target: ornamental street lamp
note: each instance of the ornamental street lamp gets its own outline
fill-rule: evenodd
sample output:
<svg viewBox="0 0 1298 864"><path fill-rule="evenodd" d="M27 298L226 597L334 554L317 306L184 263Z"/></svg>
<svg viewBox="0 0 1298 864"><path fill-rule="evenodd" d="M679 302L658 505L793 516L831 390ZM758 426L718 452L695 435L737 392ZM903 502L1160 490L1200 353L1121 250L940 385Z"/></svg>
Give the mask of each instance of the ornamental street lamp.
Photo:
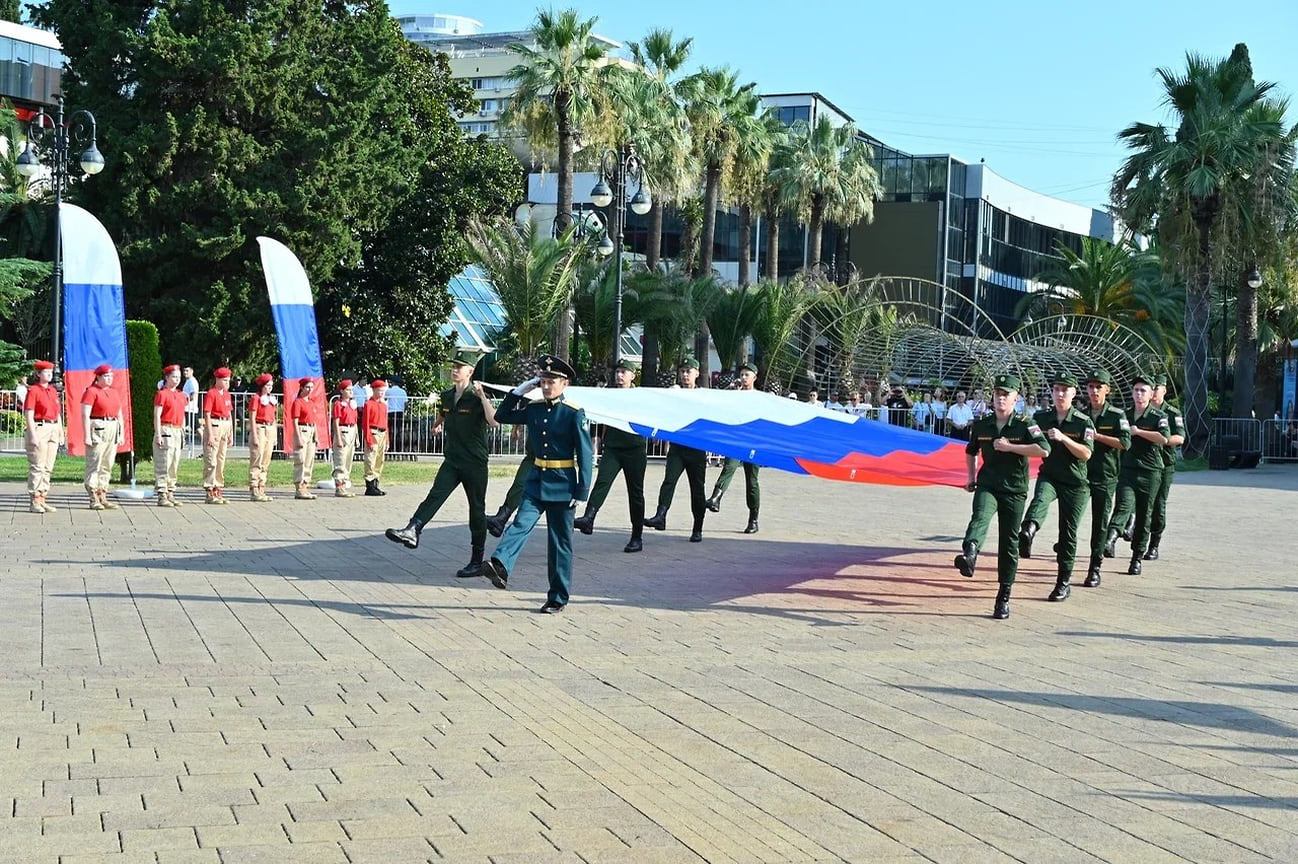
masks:
<svg viewBox="0 0 1298 864"><path fill-rule="evenodd" d="M54 245L52 358L56 377L62 373L61 342L61 309L63 280L61 239L57 236L62 195L68 180L79 176L69 159L73 149L81 150L77 165L84 175L96 175L104 169L105 161L97 146L97 129L94 114L82 108L73 112L65 119L64 96L58 93L53 118L42 108L28 125L26 147L17 160L17 171L28 179L36 178L47 167L38 156L39 149L47 150L48 167L55 195L55 213L56 235Z"/></svg>
<svg viewBox="0 0 1298 864"><path fill-rule="evenodd" d="M615 204L610 213L610 230L602 239L596 250L603 256L615 253L616 281L616 295L614 313L614 329L613 364L615 368L621 361L623 293L622 255L626 217L628 181L635 184L636 190L629 203L632 211L638 215L644 215L652 209L652 202L645 183L643 162L636 152L634 145L627 145L618 150L606 149L602 155L600 163L600 177L590 194L591 202L598 207L605 208Z"/></svg>
<svg viewBox="0 0 1298 864"><path fill-rule="evenodd" d="M1219 411L1223 410L1226 394L1226 373L1228 350L1228 329L1227 290L1223 284L1222 293L1222 321L1221 354L1219 372ZM1263 283L1263 277L1257 264L1254 263L1244 279L1249 288L1255 290L1261 287Z"/></svg>

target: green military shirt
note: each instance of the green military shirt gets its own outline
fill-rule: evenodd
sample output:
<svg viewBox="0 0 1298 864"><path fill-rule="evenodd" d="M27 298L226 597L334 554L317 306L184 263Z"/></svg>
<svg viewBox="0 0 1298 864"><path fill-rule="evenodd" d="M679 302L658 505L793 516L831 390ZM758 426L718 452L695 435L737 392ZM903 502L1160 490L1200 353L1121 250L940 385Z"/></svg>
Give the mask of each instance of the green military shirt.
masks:
<svg viewBox="0 0 1298 864"><path fill-rule="evenodd" d="M1011 415L1003 428L998 428L994 411L972 423L970 440L966 446L966 453L971 455L981 453L982 463L977 475L977 486L988 491L1026 495L1029 487L1028 457L1016 453L995 451L993 443L997 438L1004 437L1012 444L1036 444L1049 453L1051 449L1039 426L1022 415Z"/></svg>
<svg viewBox="0 0 1298 864"><path fill-rule="evenodd" d="M1181 411L1165 401L1159 410L1166 416L1169 424L1167 432L1169 439L1174 436L1184 436L1185 432L1183 415ZM1169 445L1164 447L1162 453L1164 460L1164 467L1169 468L1175 468L1176 462L1176 447Z"/></svg>
<svg viewBox="0 0 1298 864"><path fill-rule="evenodd" d="M1164 467L1163 451L1166 447L1133 434L1131 446L1123 455L1123 469L1130 472L1151 471L1161 472ZM1166 415L1154 408L1152 404L1146 408L1144 413L1137 417L1135 407L1127 410L1126 417L1129 424L1135 428L1148 431L1158 431L1167 441L1169 425Z"/></svg>
<svg viewBox="0 0 1298 864"><path fill-rule="evenodd" d="M1070 407L1063 420L1059 421L1055 408L1051 407L1036 413L1033 417L1034 422L1045 432L1052 428L1057 428L1070 439L1082 444L1093 453L1095 428L1091 421L1085 414ZM1049 454L1044 459L1039 473L1057 484L1080 487L1088 482L1087 462L1081 461L1065 446L1052 447Z"/></svg>
<svg viewBox="0 0 1298 864"><path fill-rule="evenodd" d="M612 449L622 451L645 451L647 447L647 439L642 436L605 425L603 429L603 445L605 449Z"/></svg>
<svg viewBox="0 0 1298 864"><path fill-rule="evenodd" d="M487 433L487 423L481 400L471 385L466 387L457 402L454 387L443 392L440 397L440 414L443 424L445 458L463 463L487 463L489 456Z"/></svg>
<svg viewBox="0 0 1298 864"><path fill-rule="evenodd" d="M1092 458L1087 464L1089 479L1092 483L1111 486L1115 484L1120 471L1123 450L1116 449L1101 442L1097 442ZM1110 402L1106 402L1098 413L1091 411L1090 418L1097 434L1115 438L1126 448L1130 448L1132 439L1129 422L1125 413Z"/></svg>

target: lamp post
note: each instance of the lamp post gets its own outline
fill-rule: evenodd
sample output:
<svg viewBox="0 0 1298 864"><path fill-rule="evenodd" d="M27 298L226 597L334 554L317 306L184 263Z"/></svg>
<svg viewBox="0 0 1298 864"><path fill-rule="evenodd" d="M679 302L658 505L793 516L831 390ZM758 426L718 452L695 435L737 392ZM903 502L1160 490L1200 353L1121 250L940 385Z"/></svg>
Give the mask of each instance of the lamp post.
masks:
<svg viewBox="0 0 1298 864"><path fill-rule="evenodd" d="M53 118L42 108L28 124L26 147L17 160L17 172L30 179L37 177L45 167L36 153L41 147L48 151L48 164L55 195L55 216L56 234L54 242L52 359L56 378L62 373L61 342L61 310L63 279L61 238L57 235L62 197L65 185L74 176L70 156L72 149L83 147L77 165L85 175L96 175L104 169L105 161L97 146L97 130L95 116L85 108L74 111L65 119L64 96L58 93Z"/></svg>
<svg viewBox="0 0 1298 864"><path fill-rule="evenodd" d="M1219 411L1223 410L1226 393L1226 371L1228 351L1228 324L1227 291L1223 284L1222 295L1222 321L1221 354L1219 373ZM1245 281L1250 289L1257 290L1263 283L1263 277L1258 266L1255 262L1245 277ZM1231 406L1233 412L1235 406Z"/></svg>
<svg viewBox="0 0 1298 864"><path fill-rule="evenodd" d="M616 280L616 295L614 311L614 329L613 364L615 368L621 361L623 293L622 255L626 217L628 180L635 184L636 190L629 203L632 211L638 215L644 215L652 209L652 202L644 180L644 165L633 145L626 145L618 150L606 149L600 157L600 177L590 194L591 202L598 207L608 207L615 204L610 213L611 231L604 236L596 250L604 257L615 252ZM611 177L613 184L611 189L608 181ZM614 237L610 241L609 233Z"/></svg>

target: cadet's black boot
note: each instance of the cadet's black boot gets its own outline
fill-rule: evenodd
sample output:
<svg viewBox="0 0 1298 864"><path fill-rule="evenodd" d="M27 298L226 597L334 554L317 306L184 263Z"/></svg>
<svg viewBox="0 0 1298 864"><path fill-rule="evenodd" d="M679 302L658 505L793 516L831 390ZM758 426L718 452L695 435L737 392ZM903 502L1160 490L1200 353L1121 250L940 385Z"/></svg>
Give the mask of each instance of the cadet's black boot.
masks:
<svg viewBox="0 0 1298 864"><path fill-rule="evenodd" d="M498 589L508 589L508 573L502 562L493 557L481 565L482 572L491 582Z"/></svg>
<svg viewBox="0 0 1298 864"><path fill-rule="evenodd" d="M712 512L719 512L721 508L721 504L722 492L718 490L714 489L711 497L707 499L706 504L707 509Z"/></svg>
<svg viewBox="0 0 1298 864"><path fill-rule="evenodd" d="M702 535L703 515L700 513L695 516L692 532L689 538L689 542L697 543L702 541ZM645 524L648 524L647 519Z"/></svg>
<svg viewBox="0 0 1298 864"><path fill-rule="evenodd" d="M486 518L487 528L488 532L494 537L500 537L508 522L509 518L513 511L508 505L502 505L495 515Z"/></svg>
<svg viewBox="0 0 1298 864"><path fill-rule="evenodd" d="M365 496L381 496L387 494L378 488L378 480L366 480L366 489L364 493Z"/></svg>
<svg viewBox="0 0 1298 864"><path fill-rule="evenodd" d="M749 534L753 534L758 533L759 528L758 521L758 510L751 510L749 516L748 524L742 533Z"/></svg>
<svg viewBox="0 0 1298 864"><path fill-rule="evenodd" d="M467 565L456 572L455 576L462 579L471 578L475 578L483 575L483 558L484 550L482 546L476 546L472 548L470 561Z"/></svg>
<svg viewBox="0 0 1298 864"><path fill-rule="evenodd" d="M1135 515L1133 514L1128 517L1127 521L1120 533L1121 538L1126 542L1131 542L1135 523Z"/></svg>
<svg viewBox="0 0 1298 864"><path fill-rule="evenodd" d="M1009 617L1010 613L1009 603L1011 592L1011 586L1007 585L1001 585L995 600L994 609L992 617L995 619L1005 619Z"/></svg>
<svg viewBox="0 0 1298 864"><path fill-rule="evenodd" d="M648 527L661 531L666 529L666 516L668 508L659 506L654 516L645 519L643 524Z"/></svg>
<svg viewBox="0 0 1298 864"><path fill-rule="evenodd" d="M642 551L643 545L641 536L637 534L633 534L623 550L626 553L636 553Z"/></svg>
<svg viewBox="0 0 1298 864"><path fill-rule="evenodd" d="M380 488L380 481L377 477L374 481L373 490L374 488L374 494L378 496L384 496L388 493Z"/></svg>
<svg viewBox="0 0 1298 864"><path fill-rule="evenodd" d="M1071 591L1070 584L1071 574L1060 571L1058 576L1056 585L1051 593L1048 597L1049 601L1054 602L1065 601L1070 595Z"/></svg>
<svg viewBox="0 0 1298 864"><path fill-rule="evenodd" d="M400 543L411 549L417 548L420 534L425 523L415 518L411 518L407 525L403 529L388 528L385 532L385 536L391 541Z"/></svg>
<svg viewBox="0 0 1298 864"><path fill-rule="evenodd" d="M1161 538L1161 534L1152 534L1149 547L1144 556L1144 560L1159 560L1159 546Z"/></svg>
<svg viewBox="0 0 1298 864"><path fill-rule="evenodd" d="M1100 586L1101 582L1101 569L1102 559L1093 557L1090 561L1087 575L1083 583L1083 587L1091 588Z"/></svg>
<svg viewBox="0 0 1298 864"><path fill-rule="evenodd" d="M588 535L593 533L594 522L599 509L600 508L587 505L582 516L574 520L573 526L583 534Z"/></svg>
<svg viewBox="0 0 1298 864"><path fill-rule="evenodd" d="M1035 522L1029 521L1025 521L1022 526L1019 537L1019 553L1021 558L1030 559L1031 555L1033 540L1037 532L1039 527Z"/></svg>
<svg viewBox="0 0 1298 864"><path fill-rule="evenodd" d="M1118 528L1110 527L1107 532L1106 543L1103 549L1103 557L1112 558L1116 556L1116 543L1119 536Z"/></svg>
<svg viewBox="0 0 1298 864"><path fill-rule="evenodd" d="M977 559L979 552L978 544L973 541L966 541L962 547L962 553L956 556L954 560L954 566L958 569L961 574L967 578L973 578Z"/></svg>
<svg viewBox="0 0 1298 864"><path fill-rule="evenodd" d="M1141 553L1134 553L1127 571L1128 575L1141 575L1142 573Z"/></svg>

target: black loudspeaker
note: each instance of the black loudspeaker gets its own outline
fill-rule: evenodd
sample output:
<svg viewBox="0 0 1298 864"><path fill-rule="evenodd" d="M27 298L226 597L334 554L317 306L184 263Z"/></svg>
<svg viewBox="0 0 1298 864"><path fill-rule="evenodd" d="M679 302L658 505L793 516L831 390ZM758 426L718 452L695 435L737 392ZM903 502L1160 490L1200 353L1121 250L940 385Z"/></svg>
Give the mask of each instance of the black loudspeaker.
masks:
<svg viewBox="0 0 1298 864"><path fill-rule="evenodd" d="M1257 468L1260 462L1261 456L1261 451L1242 451L1235 454L1231 460L1229 467L1232 469L1250 469Z"/></svg>
<svg viewBox="0 0 1298 864"><path fill-rule="evenodd" d="M1209 451L1208 458L1208 466L1210 470L1228 470L1231 466L1231 451L1227 448L1223 446L1212 446Z"/></svg>

